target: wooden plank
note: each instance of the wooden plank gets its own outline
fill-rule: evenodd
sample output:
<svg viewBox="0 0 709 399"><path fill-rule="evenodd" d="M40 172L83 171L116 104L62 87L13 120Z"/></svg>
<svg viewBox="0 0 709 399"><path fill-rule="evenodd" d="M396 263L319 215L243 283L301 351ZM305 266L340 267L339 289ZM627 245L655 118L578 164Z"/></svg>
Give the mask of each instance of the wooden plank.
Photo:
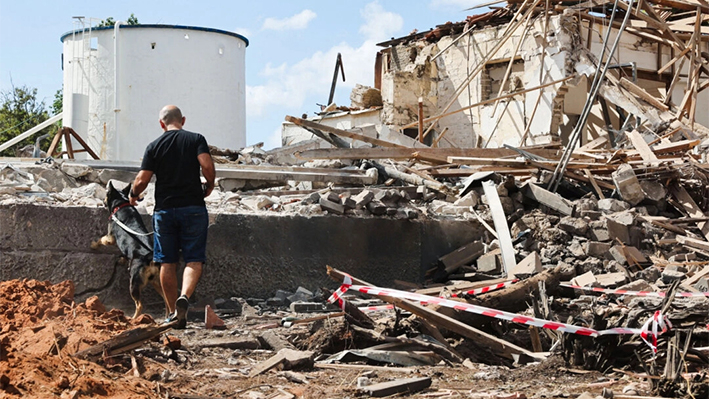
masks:
<svg viewBox="0 0 709 399"><path fill-rule="evenodd" d="M367 386L359 389L361 391L373 397L384 397L396 394L415 393L430 387L432 381L430 377L420 377L416 378L400 379L392 381L384 382Z"/></svg>
<svg viewBox="0 0 709 399"><path fill-rule="evenodd" d="M534 184L528 183L523 188L523 192L527 197L535 200L541 204L557 211L564 215L569 216L573 214L574 205L559 195L551 192Z"/></svg>
<svg viewBox="0 0 709 399"><path fill-rule="evenodd" d="M649 104L663 111L668 111L669 107L664 104L653 96L648 93L643 89L635 84L624 77L620 78L620 85L627 90Z"/></svg>
<svg viewBox="0 0 709 399"><path fill-rule="evenodd" d="M520 155L515 151L504 148L492 148L488 149L478 148L416 148L337 148L315 149L296 152L294 156L303 159L410 159L417 156L432 158L439 160L445 163L448 156L488 158L516 157ZM521 148L526 151L544 158L553 159L560 157L560 151L555 149L529 149Z"/></svg>
<svg viewBox="0 0 709 399"><path fill-rule="evenodd" d="M510 271L516 266L515 251L512 242L506 216L503 208L494 182L488 180L481 183L482 184L492 216L496 232L497 232L500 247L502 254L503 267L506 275L509 275Z"/></svg>
<svg viewBox="0 0 709 399"><path fill-rule="evenodd" d="M582 153L591 150L598 149L606 145L609 141L608 135L603 135L595 139L576 149L573 153Z"/></svg>
<svg viewBox="0 0 709 399"><path fill-rule="evenodd" d="M673 186L670 191L675 198L691 218L703 218L707 216L696 203L685 189L681 186ZM705 238L709 241L709 223L705 222L697 222L696 225L701 231Z"/></svg>
<svg viewBox="0 0 709 399"><path fill-rule="evenodd" d="M336 135L337 136L344 137L384 147L391 147L406 148L406 146L401 145L363 135L332 127L300 118L290 116L286 116L285 120L300 126L318 130Z"/></svg>
<svg viewBox="0 0 709 399"><path fill-rule="evenodd" d="M478 288L494 285L508 281L510 281L506 278L499 278L497 279L485 280L481 281L471 282L467 282L459 283L452 285L424 288L415 291L416 293L426 295L431 295L438 296L443 288L453 292L467 291Z"/></svg>
<svg viewBox="0 0 709 399"><path fill-rule="evenodd" d="M227 167L221 166L216 168L216 173L217 177L247 180L257 180L283 182L291 180L298 181L332 182L342 184L367 185L375 184L378 178L372 174L368 175L363 171L355 171L293 167L283 167L252 165L245 165L243 166L231 166Z"/></svg>
<svg viewBox="0 0 709 399"><path fill-rule="evenodd" d="M383 296L379 296L382 300L393 304L418 316L427 320L440 328L443 328L456 333L472 340L481 346L487 346L493 351L508 359L513 359L513 354L524 354L534 358L540 357L532 352L470 326L450 317L409 301ZM345 274L338 270L328 266L327 271L328 275L340 284L344 280ZM367 282L351 276L353 283L358 285L373 286Z"/></svg>
<svg viewBox="0 0 709 399"><path fill-rule="evenodd" d="M345 370L360 370L367 371L371 370L385 372L408 373L412 373L416 372L416 368L395 367L377 366L369 365L347 364L335 364L319 363L315 363L313 368L322 369Z"/></svg>
<svg viewBox="0 0 709 399"><path fill-rule="evenodd" d="M109 356L120 352L127 347L136 347L170 329L177 325L179 321L176 321L158 326L153 326L139 327L127 330L110 339L90 347L84 350L75 353L73 356L79 358L92 360L100 357L104 355Z"/></svg>
<svg viewBox="0 0 709 399"><path fill-rule="evenodd" d="M709 266L705 266L702 270L695 272L693 276L683 282L683 284L688 285L686 286L691 286L698 282L702 277L709 275Z"/></svg>
<svg viewBox="0 0 709 399"><path fill-rule="evenodd" d="M605 197L602 191L598 185L597 182L591 173L589 169L583 169L584 173L591 183L598 196L599 199L605 199Z"/></svg>
<svg viewBox="0 0 709 399"><path fill-rule="evenodd" d="M644 161L652 166L656 166L660 163L657 157L651 149L647 143L641 135L637 130L635 130L626 133L627 136Z"/></svg>
<svg viewBox="0 0 709 399"><path fill-rule="evenodd" d="M709 251L709 242L700 240L693 238L681 235L677 235L676 238L677 242L684 245L701 250L705 251Z"/></svg>
<svg viewBox="0 0 709 399"><path fill-rule="evenodd" d="M568 170L564 171L564 177L584 182L590 184L590 180L585 176L578 174ZM530 164L539 168L542 169L553 171L554 168L535 161L529 160ZM601 187L606 188L604 189L615 190L615 185L601 181L597 181L597 184Z"/></svg>
<svg viewBox="0 0 709 399"><path fill-rule="evenodd" d="M683 57L691 50L688 46L686 49L679 53L657 71L657 74L660 75L663 73Z"/></svg>

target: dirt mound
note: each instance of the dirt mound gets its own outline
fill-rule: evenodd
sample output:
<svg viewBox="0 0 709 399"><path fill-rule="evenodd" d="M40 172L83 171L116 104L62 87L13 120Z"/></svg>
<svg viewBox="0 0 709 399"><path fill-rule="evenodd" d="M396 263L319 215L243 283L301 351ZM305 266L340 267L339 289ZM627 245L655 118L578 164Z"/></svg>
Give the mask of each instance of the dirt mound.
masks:
<svg viewBox="0 0 709 399"><path fill-rule="evenodd" d="M71 354L101 342L133 326L121 311L114 309L108 311L95 296L84 303L74 304L74 284L70 281L54 284L33 280L13 280L0 283L0 392L0 396L33 398L60 397L78 398L82 397L105 396L120 398L146 398L159 397L146 380L114 373L97 364L72 358Z"/></svg>

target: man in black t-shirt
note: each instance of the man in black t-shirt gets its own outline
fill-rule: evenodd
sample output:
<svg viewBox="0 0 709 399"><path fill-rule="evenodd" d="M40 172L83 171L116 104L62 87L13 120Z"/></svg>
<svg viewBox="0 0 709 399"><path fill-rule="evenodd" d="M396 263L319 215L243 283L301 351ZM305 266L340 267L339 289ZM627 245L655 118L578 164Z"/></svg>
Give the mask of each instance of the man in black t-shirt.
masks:
<svg viewBox="0 0 709 399"><path fill-rule="evenodd" d="M189 305L188 299L194 291L202 273L202 266L206 259L206 247L208 216L204 200L213 191L215 178L215 170L206 140L201 134L190 132L182 129L186 119L175 105L167 105L160 112L160 125L165 133L147 146L142 162L141 169L134 182L130 195L131 204L136 205L139 196L146 188L153 175L156 177L155 198L156 203L153 216L154 238L154 261L161 264L160 279L166 304L170 313L166 322L178 320L180 329L186 326L186 315ZM178 299L177 274L177 267L180 249L186 265L183 275L181 294ZM205 187L201 182L200 170L206 181Z"/></svg>

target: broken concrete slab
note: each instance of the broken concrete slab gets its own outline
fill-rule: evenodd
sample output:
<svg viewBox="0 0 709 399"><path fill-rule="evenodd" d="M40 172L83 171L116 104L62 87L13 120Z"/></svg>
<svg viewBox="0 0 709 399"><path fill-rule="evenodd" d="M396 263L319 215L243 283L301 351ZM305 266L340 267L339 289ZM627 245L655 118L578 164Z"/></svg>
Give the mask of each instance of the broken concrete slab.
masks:
<svg viewBox="0 0 709 399"><path fill-rule="evenodd" d="M407 394L415 393L430 387L432 381L430 377L419 377L417 378L399 379L392 381L366 386L359 390L373 397L383 397L401 393L409 393Z"/></svg>
<svg viewBox="0 0 709 399"><path fill-rule="evenodd" d="M265 361L256 365L249 374L249 377L253 377L263 373L282 364L284 369L300 369L310 367L313 365L314 352L308 351L301 351L285 348L280 350L279 350L277 354Z"/></svg>
<svg viewBox="0 0 709 399"><path fill-rule="evenodd" d="M634 206L641 202L645 197L645 195L638 179L634 172L633 168L628 164L621 164L612 174L613 181L622 199Z"/></svg>
<svg viewBox="0 0 709 399"><path fill-rule="evenodd" d="M574 207L572 203L560 196L534 184L526 184L522 189L523 193L528 197L564 215L569 216L573 214Z"/></svg>
<svg viewBox="0 0 709 399"><path fill-rule="evenodd" d="M538 273L542 272L542 266L541 259L539 255L536 251L533 251L513 268L509 276L513 278L527 277L532 275Z"/></svg>

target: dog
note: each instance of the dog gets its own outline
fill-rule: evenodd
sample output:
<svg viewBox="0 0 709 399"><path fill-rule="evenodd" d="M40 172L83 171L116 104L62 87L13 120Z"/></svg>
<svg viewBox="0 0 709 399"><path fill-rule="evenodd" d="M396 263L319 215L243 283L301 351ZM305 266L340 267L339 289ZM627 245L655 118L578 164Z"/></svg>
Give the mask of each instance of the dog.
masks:
<svg viewBox="0 0 709 399"><path fill-rule="evenodd" d="M153 253L152 238L146 228L142 218L138 211L130 204L129 195L132 185L130 184L122 190L116 189L110 181L107 186L105 203L110 212L108 224L108 234L97 241L92 243L91 248L96 249L102 245L116 245L129 264L130 286L130 294L135 303L136 308L134 318L138 317L143 311L143 304L141 298L141 292L149 283L165 300L160 282L160 266L153 261Z"/></svg>

